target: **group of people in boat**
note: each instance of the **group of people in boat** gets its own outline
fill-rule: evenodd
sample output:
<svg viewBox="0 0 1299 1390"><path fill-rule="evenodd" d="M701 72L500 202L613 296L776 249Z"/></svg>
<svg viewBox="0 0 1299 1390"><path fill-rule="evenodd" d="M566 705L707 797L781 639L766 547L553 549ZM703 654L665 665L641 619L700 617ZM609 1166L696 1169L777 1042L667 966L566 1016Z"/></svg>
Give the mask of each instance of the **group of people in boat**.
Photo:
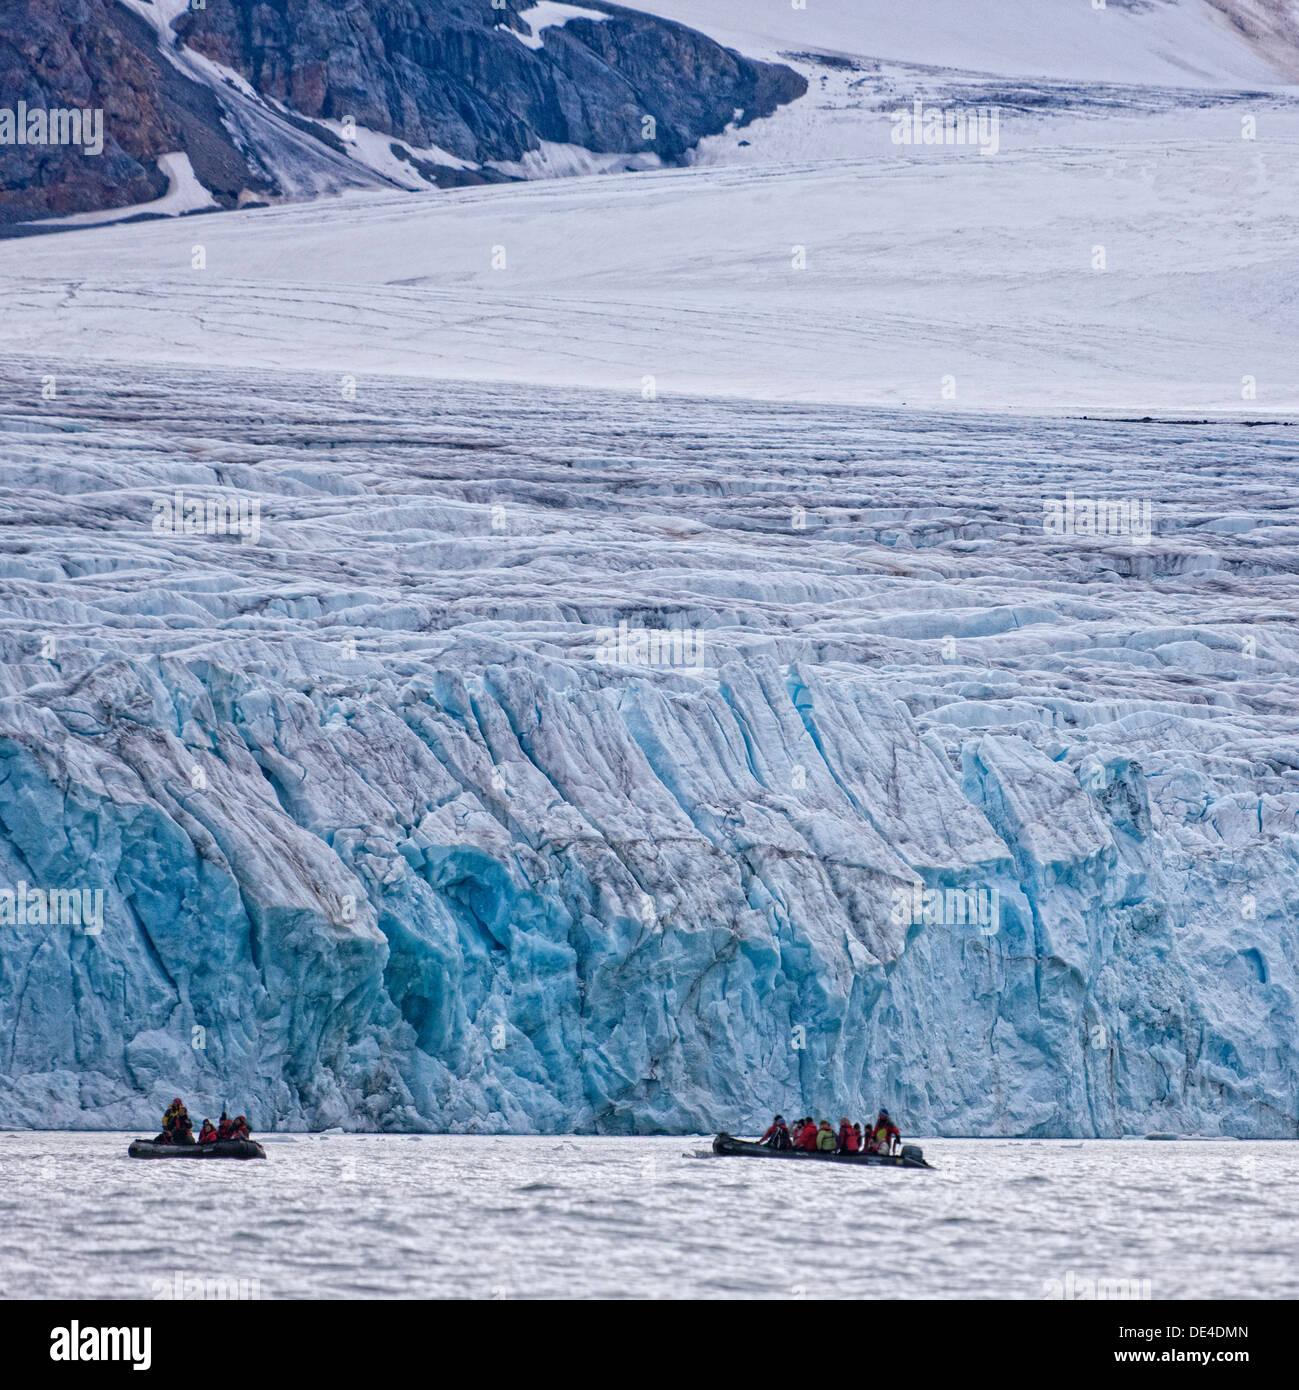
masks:
<svg viewBox="0 0 1299 1390"><path fill-rule="evenodd" d="M162 1131L153 1142L163 1144L208 1144L226 1140L250 1138L248 1123L245 1116L239 1115L232 1120L224 1110L221 1115L219 1123L215 1126L209 1117L203 1120L197 1141L192 1130L192 1124L187 1109L179 1097L173 1099L164 1114Z"/></svg>
<svg viewBox="0 0 1299 1390"><path fill-rule="evenodd" d="M874 1123L868 1122L865 1131L861 1125L842 1116L837 1133L826 1119L817 1122L811 1117L802 1117L789 1126L779 1114L758 1142L779 1150L794 1149L844 1154L860 1153L885 1154L896 1152L901 1140L900 1132L885 1109L881 1109Z"/></svg>

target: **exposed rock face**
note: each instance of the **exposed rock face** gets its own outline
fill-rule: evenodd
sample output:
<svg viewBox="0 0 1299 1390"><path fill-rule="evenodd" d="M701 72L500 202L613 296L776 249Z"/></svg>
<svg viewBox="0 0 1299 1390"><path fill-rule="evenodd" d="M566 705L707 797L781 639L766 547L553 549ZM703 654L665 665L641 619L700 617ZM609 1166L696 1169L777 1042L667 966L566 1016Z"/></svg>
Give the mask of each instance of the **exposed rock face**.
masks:
<svg viewBox="0 0 1299 1390"><path fill-rule="evenodd" d="M420 146L437 145L471 161L515 160L544 140L580 145L600 153L648 151L674 161L701 137L722 130L739 109L747 120L764 115L806 91L805 79L783 66L753 62L682 26L612 6L597 6L609 19L577 19L541 31L542 47L533 49L517 35L533 38L530 26L517 16L532 0L510 0L510 9L494 9L488 0L412 0L322 5L313 0L233 0L182 16L175 26L187 45L240 72L259 90L310 116L339 119L351 114L359 123ZM652 115L657 131L646 140L644 117Z"/></svg>
<svg viewBox="0 0 1299 1390"><path fill-rule="evenodd" d="M0 106L16 110L19 100L32 109L80 108L103 111L103 150L92 156L76 145L5 145L0 152L0 224L81 211L147 202L167 192L167 179L156 166L158 155L185 150L198 176L222 204L231 206L242 189L264 186L222 127L220 105L212 91L187 79L158 51L156 36L140 18L114 0L13 0L0 9Z"/></svg>
<svg viewBox="0 0 1299 1390"><path fill-rule="evenodd" d="M21 99L31 107L103 107L105 115L104 150L99 156L87 156L80 148L36 145L6 146L0 159L0 220L17 220L108 205L148 201L165 191L167 181L152 164L153 157L175 147L177 134L160 99L158 60L135 43L118 21L126 12L101 0L13 0L0 9L0 105L14 109Z"/></svg>
<svg viewBox="0 0 1299 1390"><path fill-rule="evenodd" d="M247 193L303 197L351 183L387 183L311 122L353 116L358 124L393 136L418 150L436 145L469 162L515 161L547 140L582 146L596 153L653 154L670 163L742 112L747 121L803 93L805 80L783 66L753 62L682 26L610 6L607 20L578 19L534 33L518 15L528 0L510 0L513 9L493 9L488 0L328 0L235 0L182 15L174 24L174 42L243 74L257 92L242 95L193 64L173 60L160 48L159 33L172 35L160 10L156 29L119 0L12 0L0 10L0 106L102 108L104 152L90 157L77 146L5 145L0 163L0 224L151 201L168 188L156 158L173 150L187 153L199 181L227 208ZM460 182L500 176L490 170L428 170L429 181Z"/></svg>

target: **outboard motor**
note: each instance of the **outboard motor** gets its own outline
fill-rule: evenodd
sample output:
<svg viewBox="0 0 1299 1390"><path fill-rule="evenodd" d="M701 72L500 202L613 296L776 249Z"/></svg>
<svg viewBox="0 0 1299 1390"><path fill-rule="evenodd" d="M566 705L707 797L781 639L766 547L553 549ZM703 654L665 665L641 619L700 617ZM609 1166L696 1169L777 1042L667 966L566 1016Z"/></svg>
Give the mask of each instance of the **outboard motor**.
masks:
<svg viewBox="0 0 1299 1390"><path fill-rule="evenodd" d="M901 1156L904 1162L926 1167L922 1149L918 1146L911 1145L903 1145L901 1149Z"/></svg>

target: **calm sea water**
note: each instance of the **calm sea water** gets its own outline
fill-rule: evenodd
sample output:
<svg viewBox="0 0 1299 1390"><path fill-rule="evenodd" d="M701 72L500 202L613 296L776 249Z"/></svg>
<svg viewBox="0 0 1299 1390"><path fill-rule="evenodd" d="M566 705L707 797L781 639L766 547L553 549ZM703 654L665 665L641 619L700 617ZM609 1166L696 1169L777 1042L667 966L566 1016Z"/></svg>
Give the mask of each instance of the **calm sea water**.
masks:
<svg viewBox="0 0 1299 1390"><path fill-rule="evenodd" d="M959 1297L1023 1299L1085 1294L1099 1279L1102 1292L1169 1298L1299 1298L1299 1143L921 1140L936 1173L691 1156L708 1148L708 1139L330 1136L271 1136L263 1162L140 1162L126 1158L127 1134L0 1133L0 1296L144 1298L240 1293L263 1298L396 1297Z"/></svg>

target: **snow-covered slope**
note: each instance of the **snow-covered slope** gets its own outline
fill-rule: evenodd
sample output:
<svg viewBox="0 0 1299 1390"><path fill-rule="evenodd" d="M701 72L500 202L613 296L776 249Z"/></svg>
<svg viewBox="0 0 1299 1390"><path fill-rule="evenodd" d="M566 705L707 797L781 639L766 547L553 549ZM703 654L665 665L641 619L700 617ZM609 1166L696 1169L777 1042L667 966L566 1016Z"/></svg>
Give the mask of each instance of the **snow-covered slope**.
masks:
<svg viewBox="0 0 1299 1390"><path fill-rule="evenodd" d="M202 1115L233 1099L256 1123L493 1129L744 1129L779 1109L836 1115L887 1102L910 1132L1104 1134L1168 1130L1292 1136L1298 1111L1299 651L1295 621L1299 536L1291 430L923 416L361 380L354 403L338 380L155 369L59 375L53 400L36 390L48 363L10 363L0 415L0 501L6 511L0 717L0 884L105 890L102 931L9 922L0 934L0 1124L145 1126L177 1091ZM1098 537L1043 527L1069 494L1138 504L1150 532ZM194 501L242 503L243 537L157 529L178 489Z"/></svg>
<svg viewBox="0 0 1299 1390"><path fill-rule="evenodd" d="M813 0L800 9L784 0L637 0L636 9L688 24L755 56L804 51L865 56L1001 75L1132 84L1199 85L1225 87L1294 81L1299 49L1294 0L1111 0L1099 9L1086 0ZM1269 14L1274 22L1267 27L1258 21Z"/></svg>
<svg viewBox="0 0 1299 1390"><path fill-rule="evenodd" d="M213 209L217 206L210 193L196 178L188 157L183 152L159 156L158 166L168 179L168 191L159 199L125 209L118 208L68 215L48 221L62 228L86 227L119 221L126 215L138 217L168 217ZM39 222L32 225L41 226L49 223Z"/></svg>
<svg viewBox="0 0 1299 1390"><path fill-rule="evenodd" d="M1279 410L1299 408L1299 318L1290 288L1299 278L1299 112L1225 105L1101 116L1092 111L1003 123L1000 154L892 146L888 116L830 95L805 127L797 107L725 142L705 143L699 168L465 191L424 199L398 195L101 230L0 245L5 340L13 350L95 357L109 340L118 359L237 363L610 387L639 393L647 376L663 391L941 406ZM836 108L845 123L822 161L811 158ZM1242 113L1258 116L1259 139L1240 139Z"/></svg>
<svg viewBox="0 0 1299 1390"><path fill-rule="evenodd" d="M10 349L94 357L109 331L119 358L298 366L636 390L652 377L657 390L957 408L1299 409L1294 283L1299 272L1299 95L1289 89L1233 91L1222 84L1266 77L1247 43L1231 39L1217 10L1199 0L1129 8L1043 3L1053 22L1028 23L1019 0L985 6L897 6L819 0L805 11L771 0L741 9L720 0L677 13L762 56L783 52L811 89L769 116L699 141L688 157L693 167L416 195L352 193L347 200L108 230L0 246ZM897 111L995 112L996 150L894 143ZM554 144L502 169L527 176L621 167L627 159ZM353 143L386 177L423 181L374 131ZM902 58L825 58L830 49L898 52ZM982 42L1002 54L1006 76L987 76ZM724 19L739 12L748 26L731 33ZM917 66L962 58L963 69Z"/></svg>

